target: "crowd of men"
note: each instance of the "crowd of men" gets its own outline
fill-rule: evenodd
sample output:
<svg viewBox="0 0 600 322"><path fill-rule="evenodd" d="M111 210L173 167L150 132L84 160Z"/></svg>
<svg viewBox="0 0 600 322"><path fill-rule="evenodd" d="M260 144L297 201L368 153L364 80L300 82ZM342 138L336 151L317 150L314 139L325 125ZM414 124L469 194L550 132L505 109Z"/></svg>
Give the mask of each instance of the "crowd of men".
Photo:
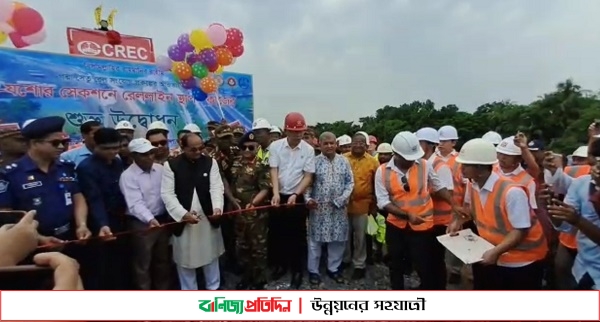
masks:
<svg viewBox="0 0 600 322"><path fill-rule="evenodd" d="M58 250L79 262L83 288L93 290L157 289L208 290L222 289L225 269L240 277L235 289L264 289L269 281L291 276L290 288L299 289L305 276L312 285L322 284L322 273L337 283L345 283L345 278L364 279L369 265L379 261L388 265L392 290L405 289L404 276L416 271L422 290L441 290L466 278L461 272L470 271L475 290L593 289L600 281L600 217L599 167L600 153L600 130L595 122L589 129L589 143L573 152L571 161L544 149L543 141L529 140L521 133L504 139L494 131L465 143L459 153L454 149L460 137L453 125L399 132L390 143L379 143L375 137L364 132L338 136L328 132L317 134L299 112L286 115L283 130L262 118L255 120L250 129L215 121L206 123L207 137L197 124L188 124L176 134L177 147L169 149L169 128L162 122L153 122L143 137L134 138L135 127L124 120L111 129L91 119L80 126L82 144L74 147L63 130L64 118L48 117L26 122L19 130L1 133L0 210L36 211L38 251ZM468 227L495 247L483 254L481 261L467 268L438 242L436 237ZM383 216L384 239L367 233L370 217ZM325 271L321 271L322 257L326 257ZM352 268L352 275L341 273Z"/></svg>

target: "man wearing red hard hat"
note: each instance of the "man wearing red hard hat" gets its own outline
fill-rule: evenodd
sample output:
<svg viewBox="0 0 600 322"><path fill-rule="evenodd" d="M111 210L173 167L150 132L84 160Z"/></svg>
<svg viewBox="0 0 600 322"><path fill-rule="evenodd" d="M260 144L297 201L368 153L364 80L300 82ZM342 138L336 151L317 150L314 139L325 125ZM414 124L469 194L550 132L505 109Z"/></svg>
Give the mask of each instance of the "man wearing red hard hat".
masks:
<svg viewBox="0 0 600 322"><path fill-rule="evenodd" d="M367 151L370 155L375 156L378 143L378 141L376 137L372 135L369 135L369 143Z"/></svg>
<svg viewBox="0 0 600 322"><path fill-rule="evenodd" d="M269 160L271 179L273 190L272 205L277 206L283 204L289 206L274 208L270 215L269 237L270 241L270 256L275 268L273 272L273 279L280 279L289 269L292 273L291 288L298 289L302 282L302 273L305 269L305 261L307 257L307 239L306 222L308 214L308 209L302 205L297 205L304 202L304 193L311 183L315 168L314 158L315 154L314 148L303 139L307 126L304 116L296 112L291 112L285 117L284 126L286 138L275 141L270 145L270 155Z"/></svg>

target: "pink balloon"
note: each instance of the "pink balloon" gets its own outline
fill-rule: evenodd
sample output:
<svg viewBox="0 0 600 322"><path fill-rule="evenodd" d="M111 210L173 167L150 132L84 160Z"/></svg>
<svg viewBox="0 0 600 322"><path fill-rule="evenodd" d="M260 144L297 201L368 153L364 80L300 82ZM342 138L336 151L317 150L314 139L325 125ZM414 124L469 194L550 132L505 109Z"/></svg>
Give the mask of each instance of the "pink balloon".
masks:
<svg viewBox="0 0 600 322"><path fill-rule="evenodd" d="M156 63L156 65L159 70L163 71L167 71L171 70L173 63L171 59L170 58L163 55L161 55L157 58Z"/></svg>
<svg viewBox="0 0 600 322"><path fill-rule="evenodd" d="M42 30L38 32L28 36L23 36L22 38L24 42L30 44L28 45L33 45L42 43L46 38L47 35L45 29L42 29Z"/></svg>
<svg viewBox="0 0 600 322"><path fill-rule="evenodd" d="M29 46L29 44L24 41L21 35L20 35L15 32L9 34L11 41L16 48L23 48Z"/></svg>
<svg viewBox="0 0 600 322"><path fill-rule="evenodd" d="M214 46L220 46L224 44L227 39L227 32L226 28L222 25L217 23L213 23L207 28L206 32L209 38Z"/></svg>
<svg viewBox="0 0 600 322"><path fill-rule="evenodd" d="M40 13L34 9L29 7L17 9L13 14L12 20L16 32L23 36L28 36L38 32L43 29L44 24L44 20Z"/></svg>
<svg viewBox="0 0 600 322"><path fill-rule="evenodd" d="M0 22L7 22L11 19L13 12L14 9L12 1L6 0L0 0Z"/></svg>

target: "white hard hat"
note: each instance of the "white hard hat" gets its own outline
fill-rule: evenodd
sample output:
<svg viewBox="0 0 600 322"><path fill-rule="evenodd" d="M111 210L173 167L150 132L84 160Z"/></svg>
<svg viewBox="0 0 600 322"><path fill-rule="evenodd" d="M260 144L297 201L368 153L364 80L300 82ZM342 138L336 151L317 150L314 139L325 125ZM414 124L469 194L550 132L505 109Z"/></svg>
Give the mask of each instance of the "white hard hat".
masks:
<svg viewBox="0 0 600 322"><path fill-rule="evenodd" d="M496 152L507 155L515 156L519 156L523 154L522 153L521 149L514 144L514 142L515 137L511 136L504 139L500 142L496 148Z"/></svg>
<svg viewBox="0 0 600 322"><path fill-rule="evenodd" d="M392 146L388 143L381 143L377 148L376 153L386 154L387 153L393 153Z"/></svg>
<svg viewBox="0 0 600 322"><path fill-rule="evenodd" d="M264 129L268 129L272 130L272 126L271 125L266 119L262 118L257 118L252 124L252 130Z"/></svg>
<svg viewBox="0 0 600 322"><path fill-rule="evenodd" d="M352 143L352 138L349 136L345 134L336 139L338 146L340 146L347 145Z"/></svg>
<svg viewBox="0 0 600 322"><path fill-rule="evenodd" d="M572 156L574 157L587 158L588 156L588 146L580 146L573 152Z"/></svg>
<svg viewBox="0 0 600 322"><path fill-rule="evenodd" d="M148 130L160 130L169 131L167 126L163 122L159 121L154 121L156 122L153 122L149 125Z"/></svg>
<svg viewBox="0 0 600 322"><path fill-rule="evenodd" d="M22 129L24 128L31 123L37 119L29 119L27 120L23 123L21 127Z"/></svg>
<svg viewBox="0 0 600 322"><path fill-rule="evenodd" d="M408 131L404 131L397 134L394 138L391 145L392 151L398 154L408 161L414 161L419 159L423 157L424 152L419 143L419 141L415 134Z"/></svg>
<svg viewBox="0 0 600 322"><path fill-rule="evenodd" d="M458 140L458 133L456 128L452 126L448 125L446 125L441 127L438 131L439 135L439 140L442 141L454 140Z"/></svg>
<svg viewBox="0 0 600 322"><path fill-rule="evenodd" d="M115 127L116 130L129 130L133 131L135 130L133 126L130 122L126 121L121 121L117 123Z"/></svg>
<svg viewBox="0 0 600 322"><path fill-rule="evenodd" d="M365 138L365 140L368 146L369 143L369 136L366 132L362 131L358 131L357 133L356 131L356 134L360 134L364 136Z"/></svg>
<svg viewBox="0 0 600 322"><path fill-rule="evenodd" d="M483 139L495 145L499 145L502 140L502 138L500 134L494 131L489 131L483 135L482 138Z"/></svg>
<svg viewBox="0 0 600 322"><path fill-rule="evenodd" d="M276 126L271 126L270 134L271 133L277 133L282 134L282 132L280 128Z"/></svg>
<svg viewBox="0 0 600 322"><path fill-rule="evenodd" d="M136 138L129 142L128 147L128 148L130 152L141 153L143 154L148 152L156 148L152 145L150 141L144 138Z"/></svg>
<svg viewBox="0 0 600 322"><path fill-rule="evenodd" d="M486 140L480 138L476 138L469 141L464 144L461 149L455 161L462 164L483 165L492 165L497 162L496 149L492 143Z"/></svg>
<svg viewBox="0 0 600 322"><path fill-rule="evenodd" d="M192 133L201 133L201 130L198 125L191 123L184 126L183 130L188 131Z"/></svg>
<svg viewBox="0 0 600 322"><path fill-rule="evenodd" d="M438 131L433 128L429 127L425 127L418 130L415 134L419 140L420 141L426 141L432 143L439 144L440 137Z"/></svg>

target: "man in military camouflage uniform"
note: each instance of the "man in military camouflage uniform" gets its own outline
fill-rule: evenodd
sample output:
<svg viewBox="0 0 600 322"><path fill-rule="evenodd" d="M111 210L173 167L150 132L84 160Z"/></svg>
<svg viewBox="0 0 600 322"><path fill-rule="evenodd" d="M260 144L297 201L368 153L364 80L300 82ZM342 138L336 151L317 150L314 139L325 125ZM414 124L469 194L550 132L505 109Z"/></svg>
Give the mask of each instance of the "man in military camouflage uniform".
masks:
<svg viewBox="0 0 600 322"><path fill-rule="evenodd" d="M206 126L209 136L209 138L214 138L214 130L222 124L216 121L210 121L208 122L207 122Z"/></svg>
<svg viewBox="0 0 600 322"><path fill-rule="evenodd" d="M240 139L245 135L245 131L246 132L244 127L240 125L236 125L232 127L233 137L233 142L234 146L238 146L240 142Z"/></svg>
<svg viewBox="0 0 600 322"><path fill-rule="evenodd" d="M20 130L16 129L12 130L8 130L0 132L0 151L1 155L0 160L0 166L5 166L13 163L20 158L26 154L27 150L27 143L25 139L22 135Z"/></svg>
<svg viewBox="0 0 600 322"><path fill-rule="evenodd" d="M237 285L237 289L251 289L255 290L264 289L266 282L267 258L268 218L268 211L248 211L238 215L234 215L237 257L243 271L241 282ZM233 182L232 189L234 195L246 209L264 205L271 190L271 184L269 167L257 160L258 143L254 139L254 135L250 132L243 136L239 143L240 155L235 157L231 169Z"/></svg>

